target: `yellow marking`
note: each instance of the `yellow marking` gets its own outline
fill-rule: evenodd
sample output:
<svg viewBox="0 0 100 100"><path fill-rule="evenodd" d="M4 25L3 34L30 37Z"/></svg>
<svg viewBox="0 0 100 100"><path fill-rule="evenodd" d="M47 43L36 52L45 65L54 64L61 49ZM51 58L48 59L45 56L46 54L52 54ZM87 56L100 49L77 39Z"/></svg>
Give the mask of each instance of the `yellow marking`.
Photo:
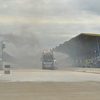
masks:
<svg viewBox="0 0 100 100"><path fill-rule="evenodd" d="M96 34L86 33L80 33L83 35L95 36L100 36L100 34Z"/></svg>

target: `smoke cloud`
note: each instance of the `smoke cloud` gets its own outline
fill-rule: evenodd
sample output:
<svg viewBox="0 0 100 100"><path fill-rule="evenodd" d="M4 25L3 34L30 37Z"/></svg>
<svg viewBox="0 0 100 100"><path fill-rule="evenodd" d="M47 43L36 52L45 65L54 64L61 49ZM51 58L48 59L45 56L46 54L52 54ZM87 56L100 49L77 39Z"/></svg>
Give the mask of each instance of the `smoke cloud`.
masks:
<svg viewBox="0 0 100 100"><path fill-rule="evenodd" d="M35 33L34 33L27 28L25 28L21 30L20 33L16 34L12 33L4 34L0 34L0 37L1 41L4 41L3 43L6 43L6 48L3 50L6 52L10 55L16 59L16 63L20 65L21 66L27 67L31 66L35 66L38 61L40 61L40 58L41 54L40 54L42 51L42 47L41 47L39 42L36 36L35 37ZM3 40L7 40L10 42L7 42Z"/></svg>
<svg viewBox="0 0 100 100"><path fill-rule="evenodd" d="M41 47L38 40L33 32L32 33L29 29L25 28L27 29L22 29L20 33L21 34L15 34L11 33L7 34L0 34L0 39L3 40L7 40L10 42L8 43L7 44L7 53L8 51L11 55L16 56L20 56L18 55L23 56L33 55L37 53L35 52L38 51Z"/></svg>

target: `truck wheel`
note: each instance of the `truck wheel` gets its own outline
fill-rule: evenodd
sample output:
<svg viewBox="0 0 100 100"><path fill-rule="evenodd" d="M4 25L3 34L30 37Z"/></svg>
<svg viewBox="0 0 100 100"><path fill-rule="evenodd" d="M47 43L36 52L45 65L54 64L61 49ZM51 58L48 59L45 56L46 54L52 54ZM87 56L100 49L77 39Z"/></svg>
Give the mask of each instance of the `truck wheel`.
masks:
<svg viewBox="0 0 100 100"><path fill-rule="evenodd" d="M85 66L82 67L85 68Z"/></svg>

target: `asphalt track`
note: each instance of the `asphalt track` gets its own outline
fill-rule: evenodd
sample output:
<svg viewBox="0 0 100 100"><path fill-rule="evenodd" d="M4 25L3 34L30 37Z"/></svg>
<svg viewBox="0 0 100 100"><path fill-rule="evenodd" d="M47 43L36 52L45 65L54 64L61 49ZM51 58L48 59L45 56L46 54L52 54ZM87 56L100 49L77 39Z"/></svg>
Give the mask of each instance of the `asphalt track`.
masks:
<svg viewBox="0 0 100 100"><path fill-rule="evenodd" d="M24 70L11 70L10 74L4 74L4 71L0 71L0 81L13 82L85 82L96 81L100 82L100 74L88 73L80 72L76 72L64 70L49 70L33 69L26 70L28 69Z"/></svg>
<svg viewBox="0 0 100 100"><path fill-rule="evenodd" d="M0 100L100 100L100 74L89 73L73 71L63 70L50 70L32 69L24 69L26 70L21 69L19 70L11 70L11 73L9 74L4 74L4 71L0 71Z"/></svg>

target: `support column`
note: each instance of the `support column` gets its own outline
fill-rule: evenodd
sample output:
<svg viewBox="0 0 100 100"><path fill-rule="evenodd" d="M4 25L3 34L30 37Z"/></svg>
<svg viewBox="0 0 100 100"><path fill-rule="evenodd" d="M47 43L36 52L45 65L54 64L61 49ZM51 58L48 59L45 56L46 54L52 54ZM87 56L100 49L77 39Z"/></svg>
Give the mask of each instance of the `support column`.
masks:
<svg viewBox="0 0 100 100"><path fill-rule="evenodd" d="M96 54L97 51L96 50L95 38L94 36L94 52L93 50L94 54L94 59L97 55Z"/></svg>
<svg viewBox="0 0 100 100"><path fill-rule="evenodd" d="M93 55L94 51L93 50L93 45L92 47L93 43L91 38L91 48L92 58L93 60Z"/></svg>
<svg viewBox="0 0 100 100"><path fill-rule="evenodd" d="M100 57L100 53L99 44L98 35L97 37L97 43L98 49L99 59Z"/></svg>

